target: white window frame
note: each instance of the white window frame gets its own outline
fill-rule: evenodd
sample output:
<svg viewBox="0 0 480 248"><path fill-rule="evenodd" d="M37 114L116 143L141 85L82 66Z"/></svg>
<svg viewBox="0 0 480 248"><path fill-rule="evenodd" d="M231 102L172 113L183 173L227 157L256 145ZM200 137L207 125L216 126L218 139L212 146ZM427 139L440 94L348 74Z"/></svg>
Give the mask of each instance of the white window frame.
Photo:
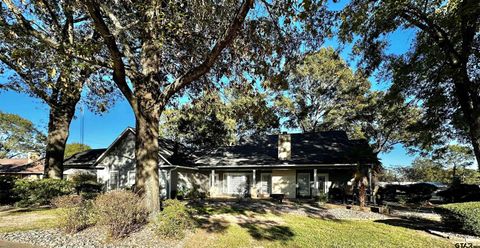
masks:
<svg viewBox="0 0 480 248"><path fill-rule="evenodd" d="M308 175L308 184L307 182L308 194L306 196L302 196L302 197L306 197L311 196L312 192L311 187L311 177L310 172L298 172L297 175L297 185L299 185L298 180L298 175L300 174L304 175ZM301 196L300 195L298 191L299 187L299 186L296 187L298 187L297 190L297 195ZM318 175L317 176L318 178Z"/></svg>
<svg viewBox="0 0 480 248"><path fill-rule="evenodd" d="M325 178L324 187L323 191L326 195L328 193L329 189L329 174L327 173L317 173L317 184L316 188L319 190L319 194L321 192L319 186L319 180L320 182L319 177L321 176Z"/></svg>
<svg viewBox="0 0 480 248"><path fill-rule="evenodd" d="M112 189L119 189L120 183L120 175L118 170L110 170L109 175L109 188ZM116 179L116 183L115 188L112 187L113 183L112 185L112 173L116 174L117 175Z"/></svg>
<svg viewBox="0 0 480 248"><path fill-rule="evenodd" d="M224 187L225 192L224 193L233 195L237 195L239 193L237 192L230 192L229 187L230 179L229 181L229 176L235 175L237 176L239 175L244 176L246 177L246 181L248 184L249 179L252 180L248 177L252 176L249 173L245 172L226 172L228 173L224 173L223 176L225 184L225 189ZM250 185L246 185L248 189L250 186Z"/></svg>
<svg viewBox="0 0 480 248"><path fill-rule="evenodd" d="M136 171L134 170L129 170L127 173L127 185L131 186L135 184L135 175ZM131 180L131 174L133 174L133 180Z"/></svg>
<svg viewBox="0 0 480 248"><path fill-rule="evenodd" d="M260 173L260 193L263 194L271 194L272 190L272 173L270 172L266 173ZM268 189L268 181L266 181L264 180L264 176L270 176L270 189ZM263 189L263 183L266 183L267 185L267 192L264 192ZM271 192L268 192L269 191Z"/></svg>

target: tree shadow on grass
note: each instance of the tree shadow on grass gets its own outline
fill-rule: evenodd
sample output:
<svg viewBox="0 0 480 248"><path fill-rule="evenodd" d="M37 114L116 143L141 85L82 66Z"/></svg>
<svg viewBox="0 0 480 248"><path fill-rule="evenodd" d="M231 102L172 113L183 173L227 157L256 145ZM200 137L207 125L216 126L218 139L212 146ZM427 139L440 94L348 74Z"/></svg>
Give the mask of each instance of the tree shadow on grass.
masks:
<svg viewBox="0 0 480 248"><path fill-rule="evenodd" d="M394 226L407 228L410 229L424 231L431 230L445 232L453 231L448 228L449 227L444 226L441 222L427 219L423 218L413 217L406 218L408 217L401 217L403 218L394 219L390 219L376 220L375 222Z"/></svg>
<svg viewBox="0 0 480 248"><path fill-rule="evenodd" d="M246 229L253 238L257 240L280 241L285 242L292 239L295 235L292 231L289 226L283 226L273 221L266 221L254 220L252 221L247 221L243 223L239 223L239 226Z"/></svg>
<svg viewBox="0 0 480 248"><path fill-rule="evenodd" d="M230 224L229 222L224 220L218 219L212 219L208 217L199 216L201 217L196 216L198 217L193 217L193 218L196 223L198 227L205 230L210 233L224 233L228 228Z"/></svg>

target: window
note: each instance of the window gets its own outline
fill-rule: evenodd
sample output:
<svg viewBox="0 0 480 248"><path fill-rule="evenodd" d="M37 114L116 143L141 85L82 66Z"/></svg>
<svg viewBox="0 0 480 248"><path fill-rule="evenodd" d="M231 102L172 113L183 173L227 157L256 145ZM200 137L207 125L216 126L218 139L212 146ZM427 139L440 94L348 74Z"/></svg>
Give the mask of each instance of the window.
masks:
<svg viewBox="0 0 480 248"><path fill-rule="evenodd" d="M110 179L109 181L110 189L117 189L119 186L119 172L117 171L110 171Z"/></svg>
<svg viewBox="0 0 480 248"><path fill-rule="evenodd" d="M271 173L261 173L260 191L261 194L271 194L272 184L272 180Z"/></svg>
<svg viewBox="0 0 480 248"><path fill-rule="evenodd" d="M328 193L328 174L318 174L317 177L318 189L319 193Z"/></svg>
<svg viewBox="0 0 480 248"><path fill-rule="evenodd" d="M127 179L128 181L127 182L128 186L133 186L135 183L135 170L132 170L128 171L128 179Z"/></svg>
<svg viewBox="0 0 480 248"><path fill-rule="evenodd" d="M226 179L226 193L234 195L241 195L248 194L249 192L249 175L246 173L225 173L224 175L224 179Z"/></svg>

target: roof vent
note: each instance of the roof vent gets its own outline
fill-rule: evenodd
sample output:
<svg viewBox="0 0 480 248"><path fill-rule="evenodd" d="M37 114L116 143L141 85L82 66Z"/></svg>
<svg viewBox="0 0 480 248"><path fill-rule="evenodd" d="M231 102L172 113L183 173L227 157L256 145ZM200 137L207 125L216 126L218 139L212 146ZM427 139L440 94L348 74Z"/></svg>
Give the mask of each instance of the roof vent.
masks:
<svg viewBox="0 0 480 248"><path fill-rule="evenodd" d="M282 133L284 134L280 134L278 140L278 159L281 160L290 160L291 158L291 136L290 134L286 134Z"/></svg>

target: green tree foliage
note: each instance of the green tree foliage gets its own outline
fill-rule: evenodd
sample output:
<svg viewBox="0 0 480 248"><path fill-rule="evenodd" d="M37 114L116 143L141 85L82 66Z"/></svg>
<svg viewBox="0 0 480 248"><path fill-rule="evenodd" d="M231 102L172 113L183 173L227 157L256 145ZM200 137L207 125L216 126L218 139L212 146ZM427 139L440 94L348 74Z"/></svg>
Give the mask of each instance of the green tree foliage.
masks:
<svg viewBox="0 0 480 248"><path fill-rule="evenodd" d="M99 70L100 66L93 66L86 61L96 59L93 55L101 48L98 43L91 27L85 23L85 12L79 11L76 1L18 1L4 0L0 6L0 73L10 76L8 80L3 80L0 84L0 88L25 93L40 99L48 105L50 110L47 142L45 154L45 177L61 178L63 174L63 162L65 145L69 134L69 127L75 112L75 108L81 97L81 93L85 85L89 86L96 84L85 94L91 97L87 103L99 111L104 111L112 101L113 95L108 98L98 97L112 92L114 88L104 77L104 70Z"/></svg>
<svg viewBox="0 0 480 248"><path fill-rule="evenodd" d="M44 151L46 136L40 131L28 120L23 118L18 115L5 113L0 111L0 158L26 157L28 153L33 152L40 154Z"/></svg>
<svg viewBox="0 0 480 248"><path fill-rule="evenodd" d="M454 183L477 184L480 182L480 173L470 168L473 164L474 158L473 152L470 147L459 145L449 145L437 150L432 154L432 157L422 157L416 158L410 167L401 167L397 168L392 171L401 181L427 181L447 183L447 184Z"/></svg>
<svg viewBox="0 0 480 248"><path fill-rule="evenodd" d="M329 15L324 6L324 1L293 1L287 4L283 1L256 1L252 0L236 1L125 1L120 4L116 1L102 1L91 0L82 2L93 24L108 52L105 58L113 65L113 79L131 106L136 118L136 190L145 194L146 202L152 212L159 209L158 161L158 125L161 115L174 96L179 92L186 91L193 93L201 91L204 85L212 82L217 83L246 76L258 75L267 76L279 71L287 59L299 56L300 47L307 50L317 47L322 43L324 33L321 28L329 29Z"/></svg>
<svg viewBox="0 0 480 248"><path fill-rule="evenodd" d="M305 132L325 130L345 130L353 138L363 138L369 140L375 152L389 152L395 144L402 143L407 144L411 138L407 128L413 124L418 116L419 110L413 106L405 104L403 99L394 98L381 91L374 91L370 90L371 85L367 78L360 72L354 72L340 56L331 48L323 48L318 52L307 56L304 61L298 64L289 78L290 83L288 91L281 92L282 96L277 101L277 105L285 110L284 115L287 119L285 125L289 128L299 128Z"/></svg>
<svg viewBox="0 0 480 248"><path fill-rule="evenodd" d="M202 96L188 104L183 105L178 109L170 109L166 110L161 120L160 131L161 136L178 141L188 146L203 147L216 147L226 145L233 145L243 141L250 140L252 136L260 135L274 131L279 128L279 119L276 114L276 110L274 106L269 106L268 101L268 95L265 93L261 93L248 84L240 84L225 88L221 91L212 91L206 92Z"/></svg>
<svg viewBox="0 0 480 248"><path fill-rule="evenodd" d="M472 144L477 161L480 160L480 89L478 67L480 55L480 40L478 36L480 23L480 4L475 0L463 0L443 1L387 0L375 1L361 0L350 2L339 15L341 22L338 35L344 42L354 42L353 52L362 56L359 61L365 72L370 73L379 67L385 76L393 81L390 91L399 95L425 110L414 129L418 134L415 142L424 150L446 145L451 139L468 140ZM397 55L387 54L389 33L406 29L413 30L415 34L413 43L409 50L403 54Z"/></svg>
<svg viewBox="0 0 480 248"><path fill-rule="evenodd" d="M91 149L91 147L87 145L79 143L69 143L71 144L67 144L65 149L65 153L64 157L67 158L77 153L87 150Z"/></svg>
<svg viewBox="0 0 480 248"><path fill-rule="evenodd" d="M300 128L305 132L310 132L317 131L328 128L331 126L343 126L348 125L345 121L346 118L355 114L362 106L358 103L362 101L370 87L370 83L362 75L356 74L351 70L343 59L331 48L323 48L318 52L307 56L303 61L298 64L289 78L289 90L285 95L282 107L287 109L288 120L286 126L292 128Z"/></svg>
<svg viewBox="0 0 480 248"><path fill-rule="evenodd" d="M424 182L435 182L450 183L451 181L446 170L444 169L443 165L438 162L428 158L416 158L412 163L411 167L404 167L399 169L400 173L403 177L405 181Z"/></svg>

